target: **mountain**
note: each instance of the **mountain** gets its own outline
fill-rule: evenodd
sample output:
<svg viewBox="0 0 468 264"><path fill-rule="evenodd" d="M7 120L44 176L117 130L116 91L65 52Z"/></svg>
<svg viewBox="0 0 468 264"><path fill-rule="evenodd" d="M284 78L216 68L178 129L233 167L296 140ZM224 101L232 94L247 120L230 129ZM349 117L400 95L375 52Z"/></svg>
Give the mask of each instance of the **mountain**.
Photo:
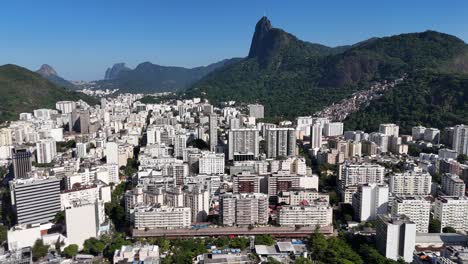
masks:
<svg viewBox="0 0 468 264"><path fill-rule="evenodd" d="M231 100L244 103L262 103L269 118L293 118L300 115L311 115L325 107L350 96L354 92L370 87L375 82L396 79L416 71L430 70L449 73L466 73L468 69L468 47L463 41L453 36L433 31L405 34L380 38L373 38L353 45L333 48L303 41L281 29L274 28L268 18L264 17L256 25L248 56L236 62L208 75L188 89L184 95L188 97L197 96L204 97L215 103Z"/></svg>
<svg viewBox="0 0 468 264"><path fill-rule="evenodd" d="M468 74L441 73L426 71L422 71L413 73L401 84L391 89L387 92L382 97L370 102L368 106L356 113L350 115L345 121L345 129L350 130L359 129L367 131L377 131L380 123L397 123L400 127L401 133L407 134L411 134L411 127L420 125L430 127L442 128L459 124L468 124Z"/></svg>
<svg viewBox="0 0 468 264"><path fill-rule="evenodd" d="M70 91L58 86L39 74L28 70L19 66L8 64L0 67L0 121L13 120L18 119L20 113L25 112L30 112L35 109L42 108L55 108L55 102L62 100L83 100L91 104L99 103L93 98L81 93Z"/></svg>
<svg viewBox="0 0 468 264"><path fill-rule="evenodd" d="M105 73L105 77L104 80L111 80L116 79L119 74L123 71L130 71L131 69L124 64L126 63L117 63L112 66L112 67L107 69Z"/></svg>
<svg viewBox="0 0 468 264"><path fill-rule="evenodd" d="M47 64L43 64L40 68L40 69L36 71L38 73L53 83L61 87L64 87L68 89L76 89L77 87L71 82L59 76L55 70L49 65Z"/></svg>
<svg viewBox="0 0 468 264"><path fill-rule="evenodd" d="M192 68L188 68L168 66L163 66L146 62L140 64L133 70L128 68L122 63L117 64L106 71L106 79L97 82L97 87L103 89L118 89L122 92L145 93L152 93L185 89L208 74L224 66L239 61L235 58L225 60L205 66Z"/></svg>

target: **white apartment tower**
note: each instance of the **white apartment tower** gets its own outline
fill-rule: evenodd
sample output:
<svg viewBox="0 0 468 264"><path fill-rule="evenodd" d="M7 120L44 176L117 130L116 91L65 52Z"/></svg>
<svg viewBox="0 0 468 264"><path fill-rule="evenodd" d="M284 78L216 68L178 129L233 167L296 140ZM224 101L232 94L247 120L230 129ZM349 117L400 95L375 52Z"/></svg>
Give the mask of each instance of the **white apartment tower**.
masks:
<svg viewBox="0 0 468 264"><path fill-rule="evenodd" d="M411 263L413 260L413 253L415 249L416 231L416 224L407 217L403 215L387 216L389 215L380 215L378 218L376 230L376 236L377 246L381 254L386 257L397 261L400 257L406 262Z"/></svg>
<svg viewBox="0 0 468 264"><path fill-rule="evenodd" d="M358 191L353 196L352 203L355 215L356 220L361 221L366 221L375 220L377 217L377 215L386 214L388 209L388 201L389 195L388 190L388 186L384 185L372 184L367 184L359 187Z"/></svg>
<svg viewBox="0 0 468 264"><path fill-rule="evenodd" d="M404 215L408 217L412 221L416 224L416 231L419 233L428 233L430 216L431 206L431 201L427 200L422 196L398 196L394 198L391 211L393 215Z"/></svg>
<svg viewBox="0 0 468 264"><path fill-rule="evenodd" d="M37 156L37 162L41 164L47 163L51 163L55 157L57 153L56 148L56 142L52 139L44 139L37 143L36 142Z"/></svg>
<svg viewBox="0 0 468 264"><path fill-rule="evenodd" d="M296 133L294 128L270 128L266 130L266 135L263 136L266 138L266 145L267 157L270 158L284 157L293 156L296 154Z"/></svg>

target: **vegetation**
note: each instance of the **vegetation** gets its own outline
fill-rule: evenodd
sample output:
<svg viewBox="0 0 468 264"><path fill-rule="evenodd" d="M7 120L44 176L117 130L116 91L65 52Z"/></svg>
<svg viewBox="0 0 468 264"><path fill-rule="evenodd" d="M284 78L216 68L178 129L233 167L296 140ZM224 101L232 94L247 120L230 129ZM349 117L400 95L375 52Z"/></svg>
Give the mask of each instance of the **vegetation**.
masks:
<svg viewBox="0 0 468 264"><path fill-rule="evenodd" d="M57 142L56 144L57 148L57 152L65 152L70 149L75 148L76 148L76 141L74 140L68 140L70 141L61 142Z"/></svg>
<svg viewBox="0 0 468 264"><path fill-rule="evenodd" d="M41 258L46 256L48 252L49 246L44 244L43 240L41 239L37 239L39 240L36 240L32 248L32 252L33 258L36 262L38 260Z"/></svg>
<svg viewBox="0 0 468 264"><path fill-rule="evenodd" d="M268 235L259 235L255 237L255 244L258 245L265 245L270 246L275 244L275 241L272 236L267 234Z"/></svg>
<svg viewBox="0 0 468 264"><path fill-rule="evenodd" d="M53 220L52 221L53 223L58 224L65 224L65 211L58 211L55 216Z"/></svg>
<svg viewBox="0 0 468 264"><path fill-rule="evenodd" d="M430 69L443 72L467 72L466 57L467 45L461 40L452 36L432 31L400 35L382 38L376 38L347 47L329 48L321 45L304 42L280 29L272 28L268 20L262 19L256 29L248 58L224 67L210 74L183 93L188 98L196 96L206 98L215 103L232 100L244 103L260 103L264 105L267 118L294 118L300 115L310 115L326 106L349 96L357 90L368 87L372 82L393 79L425 69ZM348 123L353 128L359 124L359 119ZM448 120L458 119L461 111L457 111L456 116ZM456 98L457 92L447 93ZM393 107L387 116L393 114ZM367 122L372 125L379 122Z"/></svg>
<svg viewBox="0 0 468 264"><path fill-rule="evenodd" d="M442 231L444 233L456 233L456 229L452 227L448 226L447 226L443 228Z"/></svg>
<svg viewBox="0 0 468 264"><path fill-rule="evenodd" d="M95 256L101 255L103 252L106 246L106 244L102 241L96 238L90 238L86 240L85 241L83 245L83 252L85 252L87 254L91 254Z"/></svg>
<svg viewBox="0 0 468 264"><path fill-rule="evenodd" d="M65 247L63 251L63 255L68 258L71 258L77 255L79 247L75 244L70 244L69 246Z"/></svg>
<svg viewBox="0 0 468 264"><path fill-rule="evenodd" d="M105 211L106 215L110 218L116 230L120 232L127 231L129 225L126 218L124 206L122 198L126 190L130 188L129 182L123 182L114 187L111 197L111 202L105 204Z"/></svg>
<svg viewBox="0 0 468 264"><path fill-rule="evenodd" d="M376 131L378 125L382 123L395 122L400 126L401 133L411 134L411 127L419 125L431 127L442 128L464 123L468 123L468 106L466 103L468 100L468 75L450 74L437 73L425 71L411 74L406 81L394 88L386 92L384 96L371 102L370 105L363 110L351 115L345 122L345 126L347 130L361 129L368 131ZM410 153L412 155L419 154L412 149Z"/></svg>
<svg viewBox="0 0 468 264"><path fill-rule="evenodd" d="M15 65L7 64L0 67L0 122L17 119L20 113L25 112L31 112L35 109L44 108L55 108L55 102L62 100L72 100L76 101L81 99L91 104L99 103L95 99L84 94L76 92L69 91L57 86L37 73L32 72L24 68Z"/></svg>
<svg viewBox="0 0 468 264"><path fill-rule="evenodd" d="M440 233L441 231L441 222L439 220L435 219L431 216L429 224L429 233Z"/></svg>

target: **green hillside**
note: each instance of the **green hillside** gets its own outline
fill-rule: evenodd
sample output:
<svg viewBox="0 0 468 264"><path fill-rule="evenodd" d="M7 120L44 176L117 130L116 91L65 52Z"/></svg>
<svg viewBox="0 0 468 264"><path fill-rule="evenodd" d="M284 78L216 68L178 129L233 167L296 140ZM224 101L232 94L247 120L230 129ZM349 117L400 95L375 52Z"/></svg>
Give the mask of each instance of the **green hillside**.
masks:
<svg viewBox="0 0 468 264"><path fill-rule="evenodd" d="M406 34L382 38L374 38L351 46L332 48L299 40L294 36L280 29L273 28L267 18L263 18L257 23L248 57L238 62L210 74L185 92L186 97L202 96L214 103L231 100L246 103L258 102L264 104L266 113L270 117L283 118L293 118L299 115L310 115L326 106L351 95L354 91L367 88L370 82L397 78L416 71L430 69L442 72L467 71L467 45L456 37L434 31Z"/></svg>
<svg viewBox="0 0 468 264"><path fill-rule="evenodd" d="M442 128L459 124L468 124L468 75L464 74L445 74L429 72L419 72L409 76L408 80L385 93L383 97L373 101L364 109L350 116L345 122L345 128L348 130L361 129L368 131L377 131L379 123L385 123L394 122L400 125L402 133L410 134L412 126L420 125L424 126Z"/></svg>
<svg viewBox="0 0 468 264"><path fill-rule="evenodd" d="M15 120L19 118L19 113L26 112L30 112L35 109L42 108L55 108L55 102L62 100L77 100L81 99L91 104L97 103L97 100L84 94L76 92L68 91L63 88L57 86L39 74L15 65L7 64L0 67L0 121Z"/></svg>

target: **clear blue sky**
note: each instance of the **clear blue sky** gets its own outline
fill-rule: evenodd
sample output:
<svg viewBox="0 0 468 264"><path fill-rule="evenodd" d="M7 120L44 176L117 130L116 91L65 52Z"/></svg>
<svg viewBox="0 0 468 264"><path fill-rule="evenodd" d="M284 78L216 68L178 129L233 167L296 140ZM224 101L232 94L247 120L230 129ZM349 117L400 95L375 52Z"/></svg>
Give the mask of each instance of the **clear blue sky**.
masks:
<svg viewBox="0 0 468 264"><path fill-rule="evenodd" d="M282 28L304 40L334 46L354 43L368 38L431 29L455 35L468 42L468 0L445 1L437 0L406 0L314 1L310 0L280 1L237 0L233 1L206 0L168 1L144 1L140 0L114 1L95 0L59 1L16 0L0 2L0 64L13 63L35 70L43 63L51 64L64 78L75 80L88 80L101 79L106 68L117 62L126 62L131 68L141 62L148 61L158 64L192 67L211 63L225 58L245 56L248 52L255 23L266 13L274 27Z"/></svg>

